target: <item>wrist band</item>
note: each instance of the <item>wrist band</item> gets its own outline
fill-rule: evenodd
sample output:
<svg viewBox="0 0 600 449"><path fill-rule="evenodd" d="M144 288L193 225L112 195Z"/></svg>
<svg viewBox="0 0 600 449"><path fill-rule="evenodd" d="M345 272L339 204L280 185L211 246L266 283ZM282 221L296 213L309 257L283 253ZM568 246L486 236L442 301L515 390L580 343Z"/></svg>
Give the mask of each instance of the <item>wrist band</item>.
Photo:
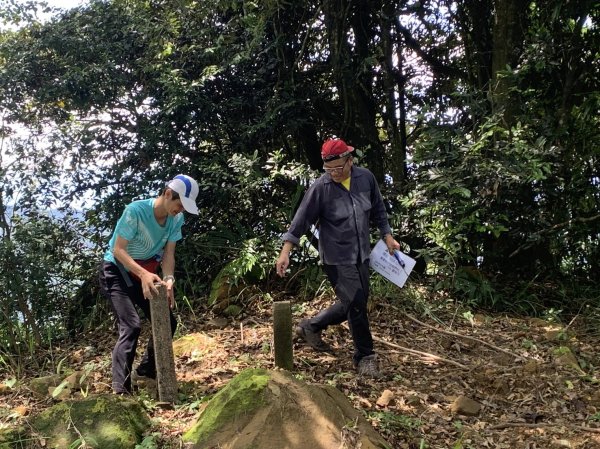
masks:
<svg viewBox="0 0 600 449"><path fill-rule="evenodd" d="M172 280L173 283L175 283L175 279L173 275L167 275L163 277L163 281L166 282L170 280Z"/></svg>

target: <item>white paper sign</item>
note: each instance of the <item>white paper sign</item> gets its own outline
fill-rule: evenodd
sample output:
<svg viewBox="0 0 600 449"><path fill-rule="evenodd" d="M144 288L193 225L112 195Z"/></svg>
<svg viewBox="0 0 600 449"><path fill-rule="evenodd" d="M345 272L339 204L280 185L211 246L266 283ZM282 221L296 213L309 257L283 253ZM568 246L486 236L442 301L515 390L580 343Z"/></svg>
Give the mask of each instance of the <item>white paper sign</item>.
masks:
<svg viewBox="0 0 600 449"><path fill-rule="evenodd" d="M373 249L370 255L370 266L377 272L395 284L402 288L415 265L416 261L398 250L397 254L404 265L403 267L394 255L390 255L387 247L383 240L379 240Z"/></svg>

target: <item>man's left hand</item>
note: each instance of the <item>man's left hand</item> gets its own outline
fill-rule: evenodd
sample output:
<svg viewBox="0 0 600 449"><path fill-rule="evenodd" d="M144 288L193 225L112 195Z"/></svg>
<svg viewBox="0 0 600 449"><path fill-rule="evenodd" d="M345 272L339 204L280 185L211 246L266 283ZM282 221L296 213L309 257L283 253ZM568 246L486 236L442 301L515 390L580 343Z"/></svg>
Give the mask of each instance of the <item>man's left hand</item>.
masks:
<svg viewBox="0 0 600 449"><path fill-rule="evenodd" d="M390 255L393 255L394 251L400 249L400 244L395 240L391 234L386 234L385 238L385 242L388 249Z"/></svg>
<svg viewBox="0 0 600 449"><path fill-rule="evenodd" d="M168 279L167 281L163 281L163 285L165 285L167 289L167 298L169 305L169 306L172 310L175 304L174 293L174 280L172 279Z"/></svg>

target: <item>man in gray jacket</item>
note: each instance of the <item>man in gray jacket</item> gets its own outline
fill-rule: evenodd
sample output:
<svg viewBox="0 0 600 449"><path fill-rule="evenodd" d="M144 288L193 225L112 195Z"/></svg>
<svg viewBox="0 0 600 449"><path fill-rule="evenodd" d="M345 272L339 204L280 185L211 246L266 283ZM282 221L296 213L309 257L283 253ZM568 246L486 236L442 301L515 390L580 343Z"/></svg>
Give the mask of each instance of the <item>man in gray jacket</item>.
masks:
<svg viewBox="0 0 600 449"><path fill-rule="evenodd" d="M317 351L329 351L329 346L322 340L321 332L329 326L348 321L355 348L353 363L361 376L379 377L377 357L374 351L367 311L369 290L370 222L375 222L391 254L400 247L399 243L393 238L381 194L374 176L369 170L353 165L353 148L340 139L330 139L323 144L321 152L325 173L311 185L304 197L290 227L283 237L284 244L276 264L277 274L283 277L289 265L289 253L311 226L318 222L319 232L319 251L324 270L336 293L336 302L310 319L302 320L296 330L296 334Z"/></svg>

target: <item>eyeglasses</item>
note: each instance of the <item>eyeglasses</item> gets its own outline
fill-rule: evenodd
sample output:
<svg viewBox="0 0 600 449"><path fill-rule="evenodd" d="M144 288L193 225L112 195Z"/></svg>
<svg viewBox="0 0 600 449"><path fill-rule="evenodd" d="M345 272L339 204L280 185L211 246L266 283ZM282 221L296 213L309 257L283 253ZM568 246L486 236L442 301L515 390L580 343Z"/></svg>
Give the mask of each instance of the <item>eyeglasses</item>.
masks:
<svg viewBox="0 0 600 449"><path fill-rule="evenodd" d="M323 166L324 171L329 174L338 173L343 171L350 158L347 158L345 163L343 165L336 167L329 167Z"/></svg>

